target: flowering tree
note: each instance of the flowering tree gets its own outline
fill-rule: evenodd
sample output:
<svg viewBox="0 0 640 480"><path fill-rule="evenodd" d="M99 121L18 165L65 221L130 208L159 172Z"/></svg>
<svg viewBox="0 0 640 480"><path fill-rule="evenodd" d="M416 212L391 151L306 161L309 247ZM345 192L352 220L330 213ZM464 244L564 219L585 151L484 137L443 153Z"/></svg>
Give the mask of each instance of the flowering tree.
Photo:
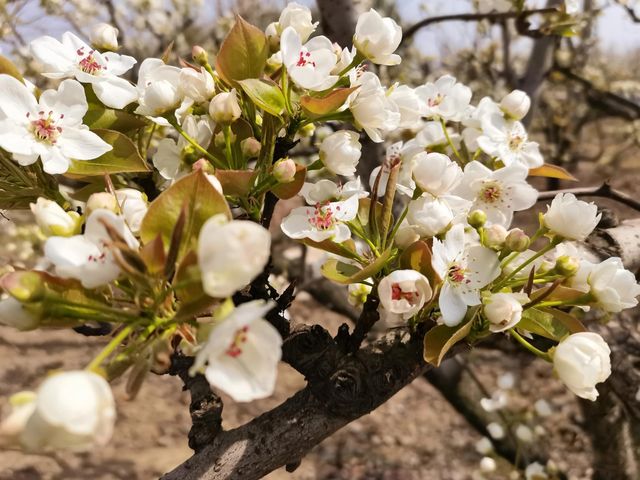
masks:
<svg viewBox="0 0 640 480"><path fill-rule="evenodd" d="M191 61L179 59L180 68L169 64L173 53L141 61L136 85L122 78L138 61L118 53L117 32L106 24L96 29L90 45L69 31L59 39L42 36L31 43L30 54L42 64L44 77L61 80L55 89L41 91L5 59L0 62L0 199L2 208L30 208L46 240L41 268L8 272L0 281L7 298L0 301L0 321L19 329L73 328L86 333L113 333L110 341L83 371L60 372L45 379L35 392L20 392L12 398L13 411L0 426L3 443L33 451L93 448L110 440L116 415L109 382L125 375L133 396L149 371L178 375L192 394L190 444L196 454L164 478L258 478L283 465L294 466L309 449L344 425L379 406L405 385L453 353L504 334L546 362L574 394L592 401L611 372L610 349L599 334L587 331L582 313L590 308L613 314L637 305L640 286L618 257L599 259L583 244L601 220L597 207L569 193L557 193L531 233L511 227L514 212L530 210L539 197L527 177L573 178L561 168L548 165L521 121L530 109L530 97L517 89L500 99L485 97L475 103L471 89L448 74L415 88L400 84L385 87L366 62L391 67L400 63L401 27L372 9L358 16L352 48L341 48L316 32L309 9L291 2L264 32L239 17L211 63L204 48L193 46ZM321 274L344 287L363 310L353 329L343 326L334 338L321 326L291 321L286 311L295 297L295 281L279 292L271 284L271 236L268 231L277 202L299 196L306 201L279 224L285 236L328 254ZM239 403L264 398L273 392L281 359L307 377L307 386L279 407L232 431L221 430L222 401L213 391L224 391ZM354 177L365 141L381 143L398 128L408 133L405 141L389 145L384 160L365 181ZM296 163L288 156L300 140L321 124L332 128L319 143L319 159ZM569 22L576 6L568 5L543 10ZM368 333L376 322L385 324L386 334L373 340Z"/></svg>

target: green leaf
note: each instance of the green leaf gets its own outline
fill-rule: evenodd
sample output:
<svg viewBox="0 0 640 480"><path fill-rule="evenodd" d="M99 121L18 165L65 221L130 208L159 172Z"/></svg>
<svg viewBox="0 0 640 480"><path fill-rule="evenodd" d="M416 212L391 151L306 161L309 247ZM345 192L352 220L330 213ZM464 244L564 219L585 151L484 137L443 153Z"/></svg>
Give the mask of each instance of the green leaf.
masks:
<svg viewBox="0 0 640 480"><path fill-rule="evenodd" d="M24 83L23 77L21 73L15 65L7 58L1 55L0 56L0 74L6 74L11 76Z"/></svg>
<svg viewBox="0 0 640 480"><path fill-rule="evenodd" d="M96 159L83 161L72 160L70 168L65 175L72 177L95 176L109 174L149 172L149 170L144 160L141 156L135 144L124 134L114 130L98 129L92 131L114 148Z"/></svg>
<svg viewBox="0 0 640 480"><path fill-rule="evenodd" d="M553 314L534 308L529 308L523 311L522 318L515 328L526 330L530 332L558 342L571 333L564 324L555 318Z"/></svg>
<svg viewBox="0 0 640 480"><path fill-rule="evenodd" d="M582 322L577 318L571 314L558 309L552 308L541 308L541 310L554 316L555 320L559 322L571 333L575 333L584 332L588 331Z"/></svg>
<svg viewBox="0 0 640 480"><path fill-rule="evenodd" d="M223 214L230 219L231 213L228 205L222 194L219 193L201 170L198 170L181 179L159 195L150 205L141 225L140 235L143 242L147 243L155 240L156 236L161 235L164 245L170 244L174 227L184 206L186 206L186 217L185 226L182 237L182 251L187 251L195 245L201 228L208 219L217 214Z"/></svg>
<svg viewBox="0 0 640 480"><path fill-rule="evenodd" d="M360 282L377 274L386 264L391 254L391 249L387 249L380 257L362 269L354 265L344 263L336 259L329 259L321 268L321 273L328 279L341 284L351 284Z"/></svg>
<svg viewBox="0 0 640 480"><path fill-rule="evenodd" d="M307 246L352 259L357 259L357 255L355 243L350 239L342 243L336 243L329 239L320 242L316 242L310 239L307 238L300 241Z"/></svg>
<svg viewBox="0 0 640 480"><path fill-rule="evenodd" d="M276 83L270 80L249 78L238 82L244 91L257 106L267 112L275 116L280 116L285 107L285 98L281 89Z"/></svg>
<svg viewBox="0 0 640 480"><path fill-rule="evenodd" d="M257 79L261 76L267 61L269 50L267 39L262 30L248 23L241 16L236 16L236 23L223 42L216 60L216 70L227 83L231 84L249 78Z"/></svg>
<svg viewBox="0 0 640 480"><path fill-rule="evenodd" d="M424 338L424 359L435 366L439 366L447 352L457 343L464 339L471 332L473 324L473 316L472 319L455 327L449 327L445 325L438 325L427 332Z"/></svg>
<svg viewBox="0 0 640 480"><path fill-rule="evenodd" d="M99 105L90 104L88 110L83 119L83 123L93 129L109 129L124 132L136 130L148 124L143 117L123 111L110 109Z"/></svg>
<svg viewBox="0 0 640 480"><path fill-rule="evenodd" d="M315 117L326 115L337 111L345 102L350 94L360 87L351 87L349 88L338 88L333 90L325 96L319 97L315 97L307 95L302 97L300 100L300 105L308 116Z"/></svg>

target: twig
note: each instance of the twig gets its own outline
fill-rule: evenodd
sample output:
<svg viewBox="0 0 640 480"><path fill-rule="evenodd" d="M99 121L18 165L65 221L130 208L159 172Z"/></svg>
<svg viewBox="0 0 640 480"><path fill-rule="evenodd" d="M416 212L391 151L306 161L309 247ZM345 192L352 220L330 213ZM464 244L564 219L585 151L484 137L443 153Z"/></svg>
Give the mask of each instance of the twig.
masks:
<svg viewBox="0 0 640 480"><path fill-rule="evenodd" d="M586 187L569 189L545 191L539 193L538 201L553 199L557 194L564 193L571 193L578 197L597 197L608 198L618 202L636 210L640 212L640 201L639 201L620 191L612 188L608 182L604 182L602 185L595 187Z"/></svg>

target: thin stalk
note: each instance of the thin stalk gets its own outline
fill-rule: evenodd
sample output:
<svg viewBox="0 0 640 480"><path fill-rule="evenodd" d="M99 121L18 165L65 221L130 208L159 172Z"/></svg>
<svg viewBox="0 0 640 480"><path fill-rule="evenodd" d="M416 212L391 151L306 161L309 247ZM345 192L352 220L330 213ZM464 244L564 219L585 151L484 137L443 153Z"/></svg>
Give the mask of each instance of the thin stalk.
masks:
<svg viewBox="0 0 640 480"><path fill-rule="evenodd" d="M225 167L219 160L210 153L203 147L194 139L174 120L169 119L170 123L186 141L209 160L217 168L224 169Z"/></svg>
<svg viewBox="0 0 640 480"><path fill-rule="evenodd" d="M513 337L522 345L528 350L532 353L541 358L549 362L552 362L551 356L546 352L541 351L532 345L512 328L513 329L509 329L509 334Z"/></svg>
<svg viewBox="0 0 640 480"><path fill-rule="evenodd" d="M448 143L457 158L460 162L464 163L464 162L458 150L454 145L450 137L447 129L445 120L442 118L440 118L440 122L443 132Z"/></svg>
<svg viewBox="0 0 640 480"><path fill-rule="evenodd" d="M129 335L133 329L133 325L128 325L123 328L104 348L92 361L87 367L86 369L91 371L98 372L101 365L121 344Z"/></svg>

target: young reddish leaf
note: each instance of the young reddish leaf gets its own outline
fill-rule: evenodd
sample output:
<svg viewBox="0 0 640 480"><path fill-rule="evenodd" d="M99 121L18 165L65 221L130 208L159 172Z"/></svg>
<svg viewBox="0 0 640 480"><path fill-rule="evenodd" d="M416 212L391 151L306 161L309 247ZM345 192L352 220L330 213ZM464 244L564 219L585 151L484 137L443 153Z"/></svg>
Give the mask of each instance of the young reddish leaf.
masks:
<svg viewBox="0 0 640 480"><path fill-rule="evenodd" d="M563 179L564 180L577 181L579 180L575 177L565 169L559 166L550 164L544 164L542 167L534 168L529 170L529 176L537 176L542 177Z"/></svg>
<svg viewBox="0 0 640 480"><path fill-rule="evenodd" d="M160 274L164 271L166 260L166 255L161 235L158 234L153 240L142 247L140 251L140 256L144 262L150 274Z"/></svg>
<svg viewBox="0 0 640 480"><path fill-rule="evenodd" d="M445 325L438 325L427 332L424 338L424 359L435 366L439 366L447 352L457 343L461 341L471 332L473 323L473 318L465 323L455 327L449 327Z"/></svg>
<svg viewBox="0 0 640 480"><path fill-rule="evenodd" d="M416 270L424 275L428 278L431 285L439 284L442 280L433 268L431 261L432 259L432 250L426 242L420 240L407 247L400 257L400 263L403 268Z"/></svg>
<svg viewBox="0 0 640 480"><path fill-rule="evenodd" d="M218 169L215 173L215 175L221 183L225 195L244 197L248 194L253 185L255 172L252 170L222 170Z"/></svg>
<svg viewBox="0 0 640 480"><path fill-rule="evenodd" d="M199 169L179 180L161 194L151 203L142 223L140 233L141 238L144 243L151 242L160 234L165 245L170 244L174 227L181 213L183 206L187 205L185 225L182 239L183 251L187 250L195 244L202 225L212 216L218 214L224 214L227 218L231 218L230 209L222 194L218 192L203 171Z"/></svg>
<svg viewBox="0 0 640 480"><path fill-rule="evenodd" d="M280 116L284 110L285 106L285 98L279 86L274 82L270 80L249 78L238 82L244 91L257 106L267 112L275 116Z"/></svg>
<svg viewBox="0 0 640 480"><path fill-rule="evenodd" d="M100 129L97 129L92 131L114 148L112 150L97 158L92 160L82 161L72 160L69 170L64 175L73 178L91 176L102 176L107 174L130 173L148 172L149 169L134 143L124 134L114 130Z"/></svg>
<svg viewBox="0 0 640 480"><path fill-rule="evenodd" d="M322 116L337 111L345 102L350 94L360 87L352 87L348 88L337 88L326 95L321 97L314 97L307 95L303 96L300 100L300 104L306 114L311 117Z"/></svg>
<svg viewBox="0 0 640 480"><path fill-rule="evenodd" d="M296 163L296 172L293 181L287 183L279 184L270 190L280 199L286 200L297 195L302 188L306 177L306 167Z"/></svg>
<svg viewBox="0 0 640 480"><path fill-rule="evenodd" d="M236 22L222 44L216 60L216 70L229 85L248 78L260 78L267 61L269 49L267 39L263 31L247 22L241 16L236 16Z"/></svg>

